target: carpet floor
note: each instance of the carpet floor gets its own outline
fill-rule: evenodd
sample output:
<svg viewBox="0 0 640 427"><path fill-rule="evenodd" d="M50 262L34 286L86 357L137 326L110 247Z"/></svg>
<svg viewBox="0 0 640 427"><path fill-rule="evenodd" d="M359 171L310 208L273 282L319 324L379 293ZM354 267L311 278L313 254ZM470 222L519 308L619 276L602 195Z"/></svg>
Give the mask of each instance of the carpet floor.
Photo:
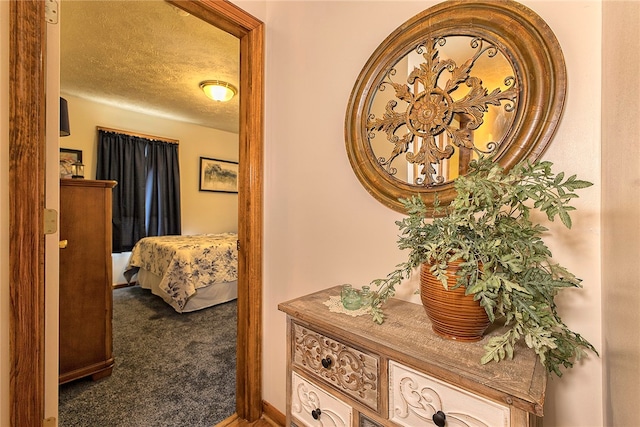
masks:
<svg viewBox="0 0 640 427"><path fill-rule="evenodd" d="M113 331L113 345L115 364L112 375L93 383L89 377L60 386L59 397L59 426L64 427L152 427L211 427L235 413L236 329L237 303L233 301L191 313L178 314L160 298L137 286L114 290Z"/></svg>

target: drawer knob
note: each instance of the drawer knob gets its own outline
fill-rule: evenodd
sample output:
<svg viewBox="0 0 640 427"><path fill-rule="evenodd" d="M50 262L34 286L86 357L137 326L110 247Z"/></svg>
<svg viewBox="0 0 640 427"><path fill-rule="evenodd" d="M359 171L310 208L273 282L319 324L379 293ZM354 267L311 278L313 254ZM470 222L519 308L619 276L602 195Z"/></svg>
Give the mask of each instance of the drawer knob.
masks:
<svg viewBox="0 0 640 427"><path fill-rule="evenodd" d="M439 427L444 427L446 423L446 415L441 411L437 411L432 417L432 419L435 425Z"/></svg>
<svg viewBox="0 0 640 427"><path fill-rule="evenodd" d="M332 360L331 358L327 356L327 357L321 360L321 363L323 367L328 369L332 364Z"/></svg>
<svg viewBox="0 0 640 427"><path fill-rule="evenodd" d="M320 418L321 413L321 409L319 408L316 409L311 411L311 414L314 419L317 420Z"/></svg>

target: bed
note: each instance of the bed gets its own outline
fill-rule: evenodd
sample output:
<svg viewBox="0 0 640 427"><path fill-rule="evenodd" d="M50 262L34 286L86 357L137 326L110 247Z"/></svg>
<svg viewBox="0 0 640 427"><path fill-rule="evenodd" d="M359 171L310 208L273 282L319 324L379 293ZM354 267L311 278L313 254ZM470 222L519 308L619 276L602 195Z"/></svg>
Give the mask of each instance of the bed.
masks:
<svg viewBox="0 0 640 427"><path fill-rule="evenodd" d="M137 242L133 249L124 275L129 284L135 279L142 288L150 289L152 293L161 297L179 313L194 311L232 300L237 298L237 233L232 233L147 237Z"/></svg>

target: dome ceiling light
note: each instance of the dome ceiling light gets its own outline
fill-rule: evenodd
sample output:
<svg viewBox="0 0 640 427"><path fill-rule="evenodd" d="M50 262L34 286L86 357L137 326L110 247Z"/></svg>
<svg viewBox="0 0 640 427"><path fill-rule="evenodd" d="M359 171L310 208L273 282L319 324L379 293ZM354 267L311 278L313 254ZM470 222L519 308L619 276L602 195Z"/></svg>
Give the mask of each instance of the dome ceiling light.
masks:
<svg viewBox="0 0 640 427"><path fill-rule="evenodd" d="M206 96L215 101L226 102L232 99L237 93L237 88L229 83L223 81L215 80L207 80L200 83L200 87L204 92Z"/></svg>

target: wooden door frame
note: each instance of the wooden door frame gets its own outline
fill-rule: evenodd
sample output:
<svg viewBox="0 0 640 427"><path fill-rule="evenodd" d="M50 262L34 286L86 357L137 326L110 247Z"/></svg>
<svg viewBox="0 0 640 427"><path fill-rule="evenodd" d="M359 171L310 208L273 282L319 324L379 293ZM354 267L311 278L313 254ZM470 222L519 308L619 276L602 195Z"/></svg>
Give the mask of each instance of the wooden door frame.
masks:
<svg viewBox="0 0 640 427"><path fill-rule="evenodd" d="M45 173L46 152L45 129L46 29L44 0L10 0L9 139L9 220L10 368L10 422L12 427L42 426L44 417L44 260L45 256L43 216L45 195ZM262 411L261 381L262 377L262 235L263 211L264 29L264 24L228 1L212 0L193 1L171 0L169 2L226 31L240 39L239 211L238 232L240 244L239 261L237 372L236 379L236 407L238 419L252 422L260 418Z"/></svg>

